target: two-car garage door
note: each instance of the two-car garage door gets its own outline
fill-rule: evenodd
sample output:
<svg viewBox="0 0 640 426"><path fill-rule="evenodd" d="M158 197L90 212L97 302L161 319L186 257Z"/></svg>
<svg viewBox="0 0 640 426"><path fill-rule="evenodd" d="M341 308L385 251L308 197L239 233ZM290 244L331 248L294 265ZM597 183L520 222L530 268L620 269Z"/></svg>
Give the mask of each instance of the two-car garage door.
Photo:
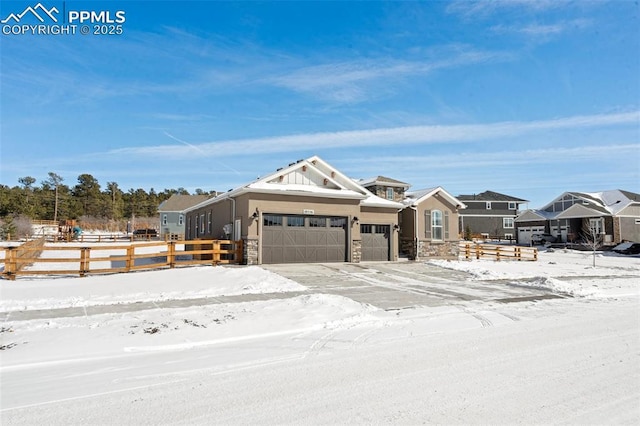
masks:
<svg viewBox="0 0 640 426"><path fill-rule="evenodd" d="M262 263L268 264L277 263L296 263L345 262L347 258L347 217L332 217L310 216L263 214Z"/></svg>

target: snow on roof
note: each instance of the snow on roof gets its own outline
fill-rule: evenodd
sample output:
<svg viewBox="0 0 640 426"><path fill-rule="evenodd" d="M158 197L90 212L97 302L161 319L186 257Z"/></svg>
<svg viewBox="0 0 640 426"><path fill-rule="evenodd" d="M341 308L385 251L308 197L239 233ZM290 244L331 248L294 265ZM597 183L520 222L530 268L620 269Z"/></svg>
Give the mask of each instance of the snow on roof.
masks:
<svg viewBox="0 0 640 426"><path fill-rule="evenodd" d="M323 197L343 199L361 199L361 205L372 207L403 208L402 204L379 197L373 194L356 181L346 176L317 156L313 156L305 160L300 160L284 168L279 169L275 172L201 203L188 209L187 211L196 209L206 205L216 203L242 194L254 192L263 193L285 193L293 195Z"/></svg>
<svg viewBox="0 0 640 426"><path fill-rule="evenodd" d="M389 186L401 187L406 189L410 187L411 185L407 183L398 180L383 176L375 176L377 177L372 177L364 179L356 180L356 182L363 186L373 185L374 184L379 184Z"/></svg>
<svg viewBox="0 0 640 426"><path fill-rule="evenodd" d="M429 188L413 191L406 192L406 197L403 201L404 206L409 206L416 205L420 203L424 200L438 193L442 195L452 203L462 209L466 208L467 206L457 198L452 195L442 188L443 187L438 186L438 187Z"/></svg>

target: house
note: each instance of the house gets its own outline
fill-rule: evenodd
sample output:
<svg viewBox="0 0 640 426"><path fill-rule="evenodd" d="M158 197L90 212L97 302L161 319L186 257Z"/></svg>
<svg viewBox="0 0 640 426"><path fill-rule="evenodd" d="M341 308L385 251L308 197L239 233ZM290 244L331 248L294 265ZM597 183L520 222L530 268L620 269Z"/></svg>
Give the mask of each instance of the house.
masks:
<svg viewBox="0 0 640 426"><path fill-rule="evenodd" d="M491 191L486 191L478 194L468 195L460 195L456 197L468 207L459 213L459 226L466 239L482 237L483 238L515 240L515 219L520 212L521 205L529 202L527 200Z"/></svg>
<svg viewBox="0 0 640 426"><path fill-rule="evenodd" d="M553 235L560 242L580 242L584 237L585 233L593 233L603 236L603 244L608 245L614 245L626 241L640 242L640 194L622 190L610 190L596 193L566 192L538 210L527 210L516 218L517 237L520 244L530 244L532 234L545 233Z"/></svg>
<svg viewBox="0 0 640 426"><path fill-rule="evenodd" d="M254 181L211 199L206 200L185 210L186 229L186 239L230 238L244 241L244 259L247 264L290 263L299 262L355 262L375 260L388 261L397 260L399 248L398 223L398 213L403 207L402 203L378 197L317 156L300 160Z"/></svg>
<svg viewBox="0 0 640 426"><path fill-rule="evenodd" d="M458 254L459 231L459 211L466 207L464 203L449 193L441 187L437 187L414 191L407 191L403 201L404 207L400 214L399 224L401 228L400 235L401 251L411 259L417 260L423 258L457 258Z"/></svg>
<svg viewBox="0 0 640 426"><path fill-rule="evenodd" d="M185 231L184 210L198 204L211 197L208 195L192 195L172 194L170 198L161 203L158 208L160 219L160 236L166 239L178 238L185 235Z"/></svg>

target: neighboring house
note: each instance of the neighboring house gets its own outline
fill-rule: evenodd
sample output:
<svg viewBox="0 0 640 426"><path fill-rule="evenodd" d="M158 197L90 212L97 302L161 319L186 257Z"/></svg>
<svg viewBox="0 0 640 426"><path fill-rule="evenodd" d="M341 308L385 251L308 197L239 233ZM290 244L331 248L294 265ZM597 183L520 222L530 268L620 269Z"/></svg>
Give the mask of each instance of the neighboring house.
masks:
<svg viewBox="0 0 640 426"><path fill-rule="evenodd" d="M409 184L397 180L382 176L378 176L373 178L359 180L358 183L367 189L375 195L381 198L398 202L403 202L406 192L410 186Z"/></svg>
<svg viewBox="0 0 640 426"><path fill-rule="evenodd" d="M185 218L184 211L188 208L200 203L212 197L208 195L189 195L173 194L170 198L161 203L158 208L160 219L160 236L166 239L170 239L174 236L179 237L185 235Z"/></svg>
<svg viewBox="0 0 640 426"><path fill-rule="evenodd" d="M612 190L596 193L566 192L539 210L527 210L515 219L519 244L530 244L532 234L547 233L556 237L559 242L579 242L584 238L585 232L593 232L602 236L605 245L614 245L624 241L640 242L640 194L622 190Z"/></svg>
<svg viewBox="0 0 640 426"><path fill-rule="evenodd" d="M459 195L457 198L467 206L460 214L459 224L460 230L467 238L482 237L487 238L512 240L516 239L514 222L520 211L520 206L529 201L523 199L491 191L486 191L479 194L469 195Z"/></svg>
<svg viewBox="0 0 640 426"><path fill-rule="evenodd" d="M434 257L443 258L457 258L458 254L459 230L459 210L466 208L464 203L440 187L406 192L406 198L402 201L405 207L400 213L400 236L402 252L411 259L430 258Z"/></svg>
<svg viewBox="0 0 640 426"><path fill-rule="evenodd" d="M246 185L237 188L185 210L187 239L229 238L244 241L244 259L247 264L288 263L301 262L356 262L372 260L397 260L399 247L398 226L398 211L403 208L403 204L377 196L315 155L308 159L299 161Z"/></svg>

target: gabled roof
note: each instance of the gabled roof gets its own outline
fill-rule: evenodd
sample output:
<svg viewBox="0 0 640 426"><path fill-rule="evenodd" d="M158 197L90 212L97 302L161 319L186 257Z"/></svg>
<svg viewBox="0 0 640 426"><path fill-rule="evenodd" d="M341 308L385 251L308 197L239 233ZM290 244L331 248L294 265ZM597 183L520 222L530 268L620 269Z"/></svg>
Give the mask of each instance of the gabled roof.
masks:
<svg viewBox="0 0 640 426"><path fill-rule="evenodd" d="M516 218L515 221L525 221L536 220L534 216L547 220L586 218L591 218L607 216L615 216L627 207L633 204L640 205L640 194L621 190L610 190L596 193L570 192L566 192L559 196L539 210L529 210ZM568 195L584 200L584 204L574 204L563 211L549 212L545 210L566 197Z"/></svg>
<svg viewBox="0 0 640 426"><path fill-rule="evenodd" d="M300 160L252 182L234 189L213 199L205 201L191 208L190 210L248 193L282 194L315 197L360 200L360 205L373 207L402 208L402 204L381 198L374 195L358 183L346 176L317 156L304 160Z"/></svg>
<svg viewBox="0 0 640 426"><path fill-rule="evenodd" d="M508 195L499 193L492 191L488 190L478 194L468 195L460 195L456 198L463 201L501 201L516 202L523 203L530 201Z"/></svg>
<svg viewBox="0 0 640 426"><path fill-rule="evenodd" d="M192 195L172 194L170 198L161 203L158 208L158 211L163 212L179 212L183 211L188 208L198 204L212 197L208 195Z"/></svg>
<svg viewBox="0 0 640 426"><path fill-rule="evenodd" d="M357 181L361 186L367 187L373 185L377 185L395 187L400 187L405 189L408 189L411 185L407 183L387 177L383 176L378 176L365 179L361 179Z"/></svg>
<svg viewBox="0 0 640 426"><path fill-rule="evenodd" d="M556 198L545 206L540 210L544 210L551 206L555 203L560 201L568 195L581 199L588 204L588 208L598 213L598 215L616 215L631 204L640 204L640 194L634 193L629 191L617 190L608 190L606 191L590 193L584 192L566 192ZM556 212L557 215L562 212Z"/></svg>
<svg viewBox="0 0 640 426"><path fill-rule="evenodd" d="M547 212L539 210L530 209L525 211L519 215L513 220L516 222L527 222L553 219L555 213Z"/></svg>
<svg viewBox="0 0 640 426"><path fill-rule="evenodd" d="M437 194L442 196L454 205L460 209L463 209L467 207L463 202L446 191L440 186L432 188L428 188L420 190L406 192L406 197L403 201L404 206L417 206L425 200Z"/></svg>

